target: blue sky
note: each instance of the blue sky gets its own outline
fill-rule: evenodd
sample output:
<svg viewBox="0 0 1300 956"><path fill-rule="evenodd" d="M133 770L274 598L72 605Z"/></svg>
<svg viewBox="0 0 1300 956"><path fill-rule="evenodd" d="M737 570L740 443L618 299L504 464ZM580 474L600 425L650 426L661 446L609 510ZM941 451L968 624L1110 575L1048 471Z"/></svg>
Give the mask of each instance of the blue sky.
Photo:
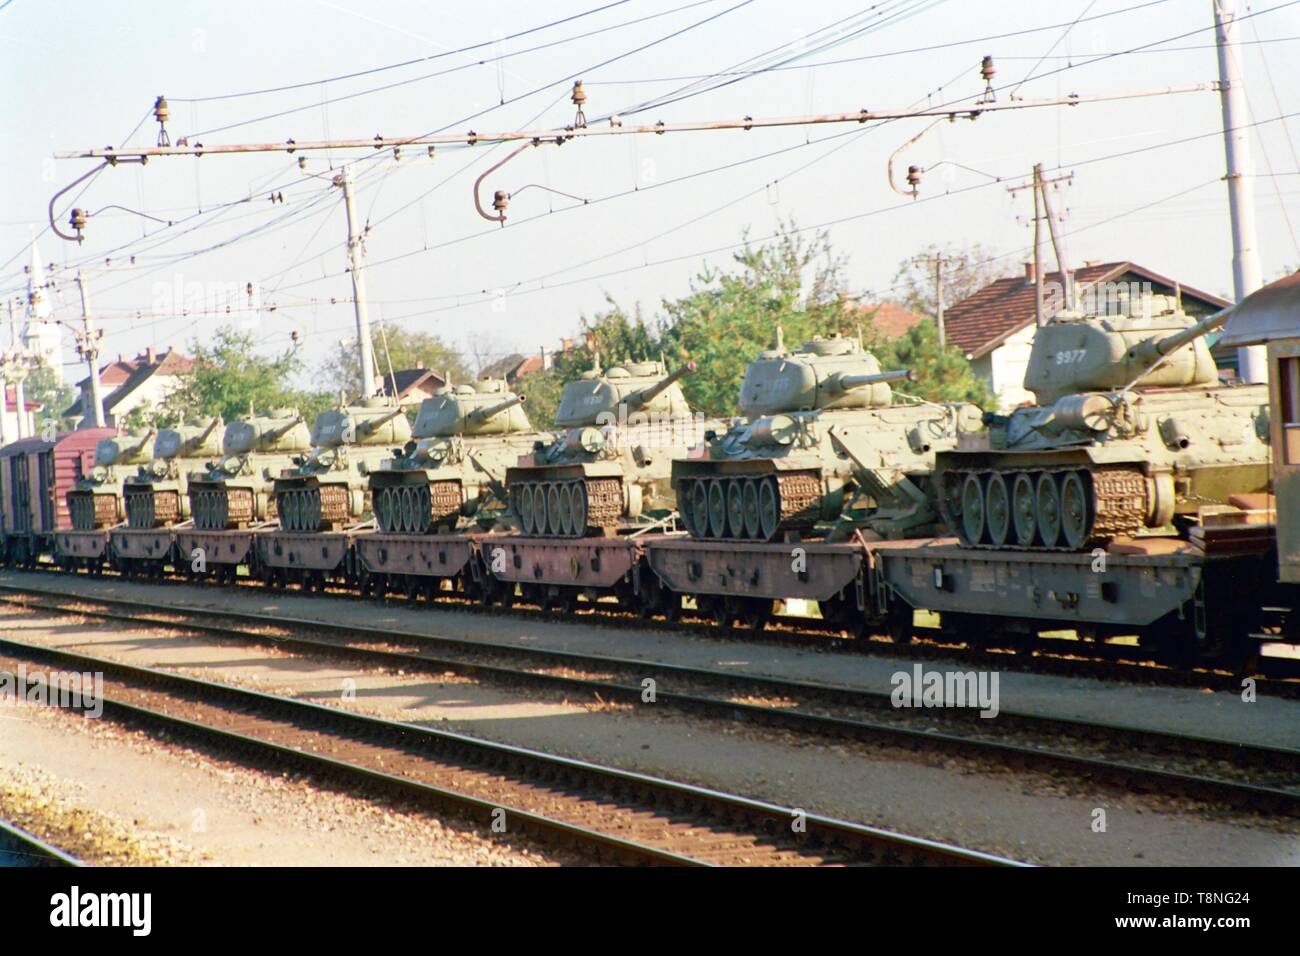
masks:
<svg viewBox="0 0 1300 956"><path fill-rule="evenodd" d="M21 291L28 237L44 228L48 199L92 164L51 158L53 151L120 143L145 118L131 142L152 143L158 132L148 110L160 92L172 103L171 134L216 143L520 128L572 122L571 76L584 78L589 118L617 113L776 48L803 59L642 113L642 121L680 121L893 108L979 96L981 55L994 54L1001 99L1109 93L1203 83L1216 79L1211 0L1143 0L787 2L776 0L631 0L585 16L599 1L536 3L486 1L476 5L377 0L172 3L15 0L0 10L0 77L9 96L0 145L0 262L0 290ZM361 215L370 222L368 283L374 319L430 331L488 354L550 346L611 297L654 313L660 298L680 295L705 262L724 263L743 230L765 237L781 218L828 226L855 290L873 298L888 294L898 262L930 242L981 242L1010 275L1028 255L1030 196L1005 189L1037 163L1075 175L1057 194L1073 260L1131 259L1210 292L1231 292L1231 260L1218 95L1205 92L981 117L936 127L896 160L928 168L917 202L893 193L885 164L925 123L613 138L528 151L485 181L486 192L539 184L514 198L506 229L482 221L473 209L472 180L506 153L484 146L424 153L313 155L308 173L353 161ZM215 296L256 283L265 310L248 322L263 349L281 349L296 330L311 365L352 329L342 204L325 180L303 176L290 156L278 154L163 158L98 174L78 204L96 212L82 247L42 235L41 257L57 264L55 310L64 319L80 313L70 270L85 265L109 355L203 340L225 317L168 315L171 290L199 284ZM1260 251L1266 278L1300 265L1300 126L1277 118L1300 109L1300 3L1238 0L1245 69L1250 101ZM836 23L865 29L818 52L825 28ZM430 56L408 67L321 82L344 74ZM513 33L569 16L570 22L509 40ZM295 90L231 96L291 84ZM602 200L582 206L561 194Z"/></svg>

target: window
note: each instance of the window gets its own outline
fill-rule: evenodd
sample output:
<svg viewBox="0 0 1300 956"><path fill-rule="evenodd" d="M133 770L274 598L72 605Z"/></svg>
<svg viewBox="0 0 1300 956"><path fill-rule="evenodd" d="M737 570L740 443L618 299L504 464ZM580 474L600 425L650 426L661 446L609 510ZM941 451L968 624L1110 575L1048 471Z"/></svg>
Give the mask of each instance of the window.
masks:
<svg viewBox="0 0 1300 956"><path fill-rule="evenodd" d="M1289 465L1300 464L1300 357L1281 357L1278 361L1278 372L1277 379L1280 397L1282 452L1284 462Z"/></svg>

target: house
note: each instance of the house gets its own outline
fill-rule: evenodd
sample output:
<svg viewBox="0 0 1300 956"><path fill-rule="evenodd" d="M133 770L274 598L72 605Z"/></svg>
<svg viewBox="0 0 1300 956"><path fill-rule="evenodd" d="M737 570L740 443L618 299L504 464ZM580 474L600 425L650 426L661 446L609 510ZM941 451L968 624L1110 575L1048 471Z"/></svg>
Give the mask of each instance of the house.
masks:
<svg viewBox="0 0 1300 956"><path fill-rule="evenodd" d="M896 303L883 302L878 304L858 306L858 314L868 320L880 337L892 341L900 338L918 323L931 320Z"/></svg>
<svg viewBox="0 0 1300 956"><path fill-rule="evenodd" d="M447 382L443 376L426 368L416 368L396 371L383 376L381 394L387 397L396 396L398 403L401 407L419 406L421 402L430 397Z"/></svg>
<svg viewBox="0 0 1300 956"><path fill-rule="evenodd" d="M946 310L945 329L948 342L961 348L978 376L988 382L1002 411L1035 399L1022 385L1035 333L1036 290L1033 264L1026 264L1024 275L998 279ZM1103 263L1089 262L1073 272L1077 304L1086 311L1091 303L1104 303L1120 293L1178 295L1187 314L1199 319L1231 304L1227 300L1164 276L1127 260ZM1063 286L1059 272L1044 274L1044 314L1048 319L1063 307ZM1236 371L1236 350L1214 350L1214 356L1221 370Z"/></svg>
<svg viewBox="0 0 1300 956"><path fill-rule="evenodd" d="M515 354L483 368L482 376L503 377L510 386L514 387L520 379L534 373L551 369L557 354L567 354L575 349L574 339L566 337L561 342L560 349L548 349L544 347L538 352L527 356Z"/></svg>
<svg viewBox="0 0 1300 956"><path fill-rule="evenodd" d="M100 384L106 425L120 424L133 410L140 407L151 408L161 403L172 390L179 386L182 376L189 372L194 361L171 348L159 355L152 346L145 351L132 359L125 359L122 355L100 369ZM64 417L81 417L84 422L92 421L90 376L76 383L81 395L64 413Z"/></svg>

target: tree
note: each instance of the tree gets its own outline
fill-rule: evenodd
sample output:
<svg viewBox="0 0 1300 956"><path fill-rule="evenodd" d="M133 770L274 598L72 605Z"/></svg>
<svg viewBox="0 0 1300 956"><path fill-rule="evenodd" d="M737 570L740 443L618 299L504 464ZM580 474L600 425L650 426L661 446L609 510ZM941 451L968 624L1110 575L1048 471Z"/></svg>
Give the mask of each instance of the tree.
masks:
<svg viewBox="0 0 1300 956"><path fill-rule="evenodd" d="M40 403L42 407L35 415L35 434L41 435L48 434L50 430L57 432L71 430L78 424L78 419L61 414L76 400L77 392L72 386L58 383L54 370L48 367L37 367L28 377L24 385L24 396L27 401Z"/></svg>
<svg viewBox="0 0 1300 956"><path fill-rule="evenodd" d="M934 317L936 310L934 258L942 256L946 261L943 267L944 295L945 306L949 307L965 299L1000 276L993 252L978 243L965 244L949 243L944 245L931 244L913 256L900 262L895 274L892 292L885 298L920 314Z"/></svg>
<svg viewBox="0 0 1300 956"><path fill-rule="evenodd" d="M761 351L772 347L777 323L781 324L787 344L798 344L814 336L853 331L857 318L844 307L847 296L843 259L832 251L828 234L821 232L806 240L791 222L782 224L775 239L758 247L748 243L733 257L740 269L727 272L706 267L694 279L688 296L663 303L666 316L660 339L674 366L693 359L698 371L681 382L689 401L706 414L721 417L732 415L746 365Z"/></svg>
<svg viewBox="0 0 1300 956"><path fill-rule="evenodd" d="M400 326L388 325L382 329L376 328L372 334L375 360L384 377L388 374L390 367L394 371L415 368L427 368L441 375L451 374L453 381L464 382L472 380L472 374L455 348L431 333L410 330ZM335 350L321 367L321 380L335 394L341 390L352 396L359 395L361 387L360 363L355 341L348 340L338 344Z"/></svg>
<svg viewBox="0 0 1300 956"><path fill-rule="evenodd" d="M874 336L866 343L878 359L883 370L910 369L917 375L917 381L897 383L895 391L937 402L970 402L985 408L993 408L994 398L988 384L977 377L960 349L951 345L940 349L936 328L932 323L921 321L894 341Z"/></svg>
<svg viewBox="0 0 1300 956"><path fill-rule="evenodd" d="M248 416L250 407L261 415L273 407L294 407L310 421L316 413L333 405L334 397L329 391L309 392L294 390L286 385L302 368L302 359L294 349L270 358L257 353L254 335L227 326L216 330L212 346L191 343L194 361L190 370L182 375L178 387L168 395L151 421L140 423L164 426L174 424L183 418L191 423L218 414L227 422Z"/></svg>

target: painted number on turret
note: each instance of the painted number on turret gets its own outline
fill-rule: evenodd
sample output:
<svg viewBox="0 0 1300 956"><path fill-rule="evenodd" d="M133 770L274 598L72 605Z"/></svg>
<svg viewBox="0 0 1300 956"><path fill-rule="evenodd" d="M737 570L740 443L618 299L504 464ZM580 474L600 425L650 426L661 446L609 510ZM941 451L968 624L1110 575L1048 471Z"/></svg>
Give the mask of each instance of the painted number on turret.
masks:
<svg viewBox="0 0 1300 956"><path fill-rule="evenodd" d="M1087 353L1086 349L1059 350L1055 354L1055 363L1058 365L1064 365L1075 364L1083 361Z"/></svg>

